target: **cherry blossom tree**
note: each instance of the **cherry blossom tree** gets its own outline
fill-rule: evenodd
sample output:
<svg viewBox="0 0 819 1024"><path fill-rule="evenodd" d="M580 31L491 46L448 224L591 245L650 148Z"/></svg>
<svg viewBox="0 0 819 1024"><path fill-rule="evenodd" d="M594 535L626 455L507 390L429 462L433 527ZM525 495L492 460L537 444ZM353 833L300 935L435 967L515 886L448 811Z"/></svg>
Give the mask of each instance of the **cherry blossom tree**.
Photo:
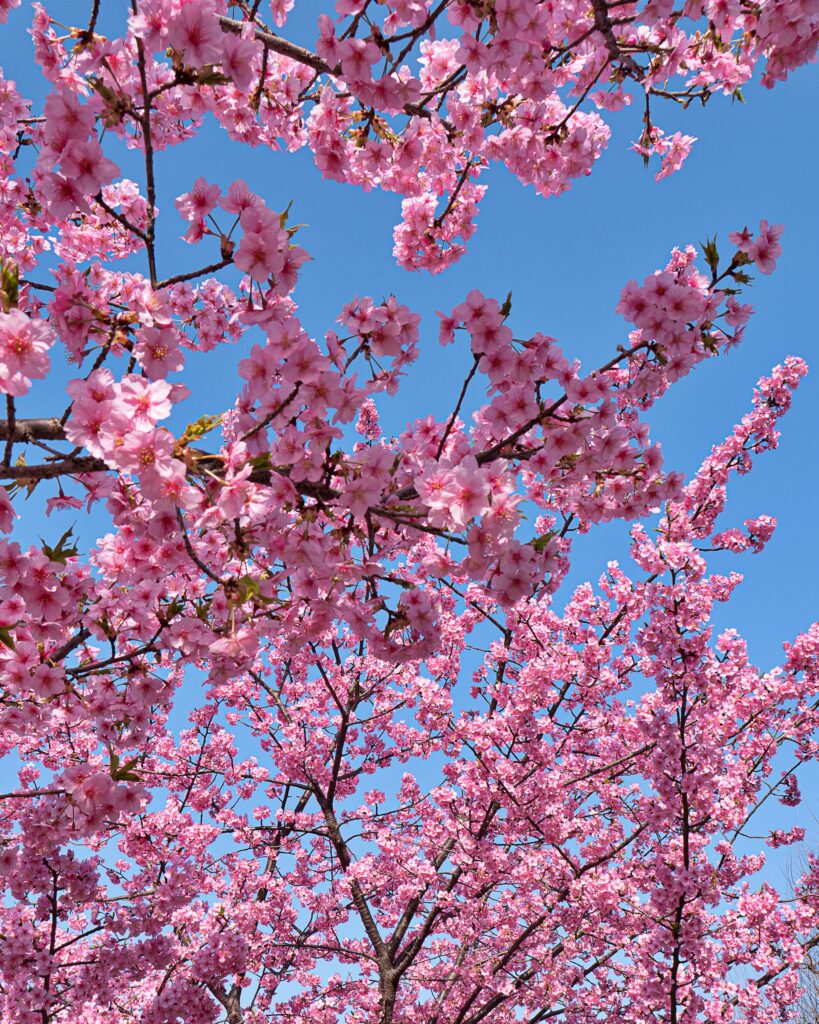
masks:
<svg viewBox="0 0 819 1024"><path fill-rule="evenodd" d="M819 722L819 624L787 641L781 666L758 670L737 632L713 630L713 604L728 600L741 577L715 568L714 553L761 552L776 526L765 514L740 525L722 522L729 483L769 449L807 367L793 356L760 379L748 412L688 482L665 467L644 415L674 382L740 343L752 310L745 300L752 273L774 271L783 228L764 222L703 246L675 249L665 267L624 286L618 308L628 326L609 360L586 372L545 333L516 337L511 302L472 291L439 316L438 340L468 352L469 370L445 419L419 414L398 437L383 433L377 406L395 393L424 343L419 317L396 299L352 298L321 340L303 330L294 296L306 253L288 213L237 179L226 190L196 174L170 211L202 253L200 270L173 274L157 245L157 153L193 138L207 114L245 145L311 150L324 177L402 196L394 257L403 268L438 273L458 260L473 235L487 168L497 162L547 197L592 171L619 110L640 96L643 131L634 148L662 177L678 171L695 139L656 124L657 108L737 95L756 72L771 87L816 55L819 13L815 0L543 0L342 0L318 18L312 50L286 38L291 1L133 0L129 6L94 0L83 25L60 25L47 4L33 4L32 35L48 98L37 110L0 75L0 388L7 405L0 429L0 748L8 781L0 800L0 1017L9 1024L260 1024L272 1021L426 1024L775 1022L795 1018L801 966L817 941L819 861L810 860L787 891L761 875L765 851L800 841L785 809L799 803L798 769L816 759ZM185 360L248 338L239 393L182 430L167 425L197 382ZM83 554L71 538L24 549L12 538L21 499L36 490L49 505L107 516L106 532ZM572 537L618 518L632 522L631 560L554 601L570 565ZM749 852L746 828L761 806L780 801L781 819ZM123 178L111 141L140 155L140 181ZM59 349L73 370L64 396L53 383ZM115 39L98 30L105 16L120 18ZM19 410L41 396L37 419ZM20 2L0 0L0 22ZM193 701L182 729L173 717Z"/></svg>
<svg viewBox="0 0 819 1024"><path fill-rule="evenodd" d="M815 1024L819 1019L819 965L817 959L816 947L815 946L808 951L803 964L801 976L802 994L799 1004L799 1013L797 1019L800 1024Z"/></svg>

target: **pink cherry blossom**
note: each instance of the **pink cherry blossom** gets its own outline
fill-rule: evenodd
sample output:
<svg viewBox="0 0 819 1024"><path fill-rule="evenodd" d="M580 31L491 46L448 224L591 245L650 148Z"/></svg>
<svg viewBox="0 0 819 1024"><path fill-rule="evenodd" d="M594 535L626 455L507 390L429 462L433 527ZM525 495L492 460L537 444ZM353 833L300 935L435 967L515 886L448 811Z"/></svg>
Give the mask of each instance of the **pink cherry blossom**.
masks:
<svg viewBox="0 0 819 1024"><path fill-rule="evenodd" d="M221 38L222 52L221 64L224 71L233 81L236 87L244 91L249 89L254 80L254 59L260 51L260 47L250 38L242 38L226 32Z"/></svg>
<svg viewBox="0 0 819 1024"><path fill-rule="evenodd" d="M221 198L221 191L217 185L208 183L204 178L199 176L190 192L180 195L175 201L175 205L183 217L192 223L184 237L185 241L193 243L201 240L206 226L205 221L206 217L215 209Z"/></svg>
<svg viewBox="0 0 819 1024"><path fill-rule="evenodd" d="M169 44L181 53L188 64L194 66L220 62L222 55L222 33L219 28L216 17L216 6L213 0L186 0L170 18L167 29L167 37Z"/></svg>
<svg viewBox="0 0 819 1024"><path fill-rule="evenodd" d="M784 230L781 225L769 225L766 220L762 220L758 237L748 251L748 254L762 273L771 274L775 268L776 262L782 251L779 240Z"/></svg>
<svg viewBox="0 0 819 1024"><path fill-rule="evenodd" d="M169 415L171 406L170 400L171 386L163 382L148 382L134 375L129 375L123 379L116 395L120 406L126 412L130 421L137 426L146 426L155 424Z"/></svg>
<svg viewBox="0 0 819 1024"><path fill-rule="evenodd" d="M0 531L7 533L11 532L16 516L15 512L7 491L5 487L0 486Z"/></svg>
<svg viewBox="0 0 819 1024"><path fill-rule="evenodd" d="M46 377L51 364L48 352L54 342L54 336L48 324L40 320L31 318L17 308L6 313L0 312L0 391L19 397L30 389L32 380Z"/></svg>
<svg viewBox="0 0 819 1024"><path fill-rule="evenodd" d="M61 153L60 165L61 173L72 182L83 196L89 196L98 192L102 186L111 183L120 172L116 164L105 156L98 141L94 139L85 141L69 141Z"/></svg>
<svg viewBox="0 0 819 1024"><path fill-rule="evenodd" d="M168 373L181 370L184 365L184 358L181 351L178 339L173 331L168 329L162 330L145 326L140 332L135 349L135 353L148 378L152 380L164 379Z"/></svg>
<svg viewBox="0 0 819 1024"><path fill-rule="evenodd" d="M757 77L771 87L814 57L817 33L813 0L609 5L586 0L459 2L341 0L295 24L292 1L148 0L83 9L46 0L27 11L35 61L24 78L33 100L0 72L0 560L0 809L0 1019L11 1024L266 1024L273 1019L328 1024L513 1024L669 1021L774 1024L798 1013L800 972L819 925L819 859L794 868L789 848L812 838L802 811L819 754L819 624L802 623L763 668L740 633L742 604L721 611L742 582L734 559L776 557L771 508L735 515L735 483L774 448L807 366L790 356L759 380L743 416L686 480L673 468L653 406L692 373L685 421L698 426L700 363L729 361L724 405L733 404L731 358L755 325L746 290L781 257L781 225L680 246L624 285L616 308L623 322L588 365L546 332L557 297L546 288L542 324L525 327L508 291L506 255L526 226L511 221L488 266L492 280L442 298L436 324L367 283L315 332L319 308L303 309L305 198L264 173L266 153L310 152L321 175L352 189L392 193L394 259L405 269L440 275L481 242L480 209L499 168L550 203L584 175L604 173L613 124L640 95L638 154L663 178L684 166L694 140L683 128L687 106L724 102ZM629 524L631 547L584 583L578 548L602 523ZM206 161L177 186L176 212L163 208L192 140L205 130ZM179 215L201 257L176 264ZM356 265L356 241L336 234L337 260ZM624 245L635 217L614 186ZM580 267L583 301L599 301L593 273ZM554 238L536 271L548 283Z"/></svg>
<svg viewBox="0 0 819 1024"><path fill-rule="evenodd" d="M74 93L65 90L49 94L44 105L44 114L46 118L45 139L60 155L70 141L86 142L94 127L94 115L90 106L82 104Z"/></svg>

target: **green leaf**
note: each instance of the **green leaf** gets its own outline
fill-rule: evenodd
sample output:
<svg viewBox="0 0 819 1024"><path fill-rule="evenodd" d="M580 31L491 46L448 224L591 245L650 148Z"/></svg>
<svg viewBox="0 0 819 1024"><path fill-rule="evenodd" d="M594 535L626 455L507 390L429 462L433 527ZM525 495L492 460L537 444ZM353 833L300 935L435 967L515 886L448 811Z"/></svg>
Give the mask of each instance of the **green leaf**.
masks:
<svg viewBox="0 0 819 1024"><path fill-rule="evenodd" d="M230 586L229 600L237 604L241 604L247 601L252 600L267 604L271 603L275 599L261 595L260 583L260 579L245 575L232 580Z"/></svg>
<svg viewBox="0 0 819 1024"><path fill-rule="evenodd" d="M203 85L222 85L230 83L231 79L221 72L215 70L214 66L204 66L196 72L196 82Z"/></svg>
<svg viewBox="0 0 819 1024"><path fill-rule="evenodd" d="M12 650L16 650L15 640L9 628L7 627L0 627L0 643Z"/></svg>
<svg viewBox="0 0 819 1024"><path fill-rule="evenodd" d="M532 547L539 553L543 552L556 535L556 531L550 531L545 534L538 537L531 542Z"/></svg>
<svg viewBox="0 0 819 1024"><path fill-rule="evenodd" d="M708 351L714 354L718 351L718 345L715 339L709 334L704 331L701 334L701 340L704 348Z"/></svg>
<svg viewBox="0 0 819 1024"><path fill-rule="evenodd" d="M500 313L504 319L509 316L511 312L512 304L512 291L510 290L506 298L500 308Z"/></svg>
<svg viewBox="0 0 819 1024"><path fill-rule="evenodd" d="M235 582L240 594L240 600L245 601L253 597L259 596L260 590L259 580L248 576L237 578Z"/></svg>
<svg viewBox="0 0 819 1024"><path fill-rule="evenodd" d="M294 201L292 198L286 207L279 216L280 226L281 228L285 228L288 219L289 213L292 207Z"/></svg>
<svg viewBox="0 0 819 1024"><path fill-rule="evenodd" d="M17 305L19 293L19 268L15 263L0 261L0 303L5 313Z"/></svg>
<svg viewBox="0 0 819 1024"><path fill-rule="evenodd" d="M94 89L109 105L114 106L117 102L119 98L115 92L98 78L92 76L87 79Z"/></svg>
<svg viewBox="0 0 819 1024"><path fill-rule="evenodd" d="M112 750L110 753L110 777L116 781L140 781L140 776L132 770L139 762L139 757L133 758L121 765L119 756Z"/></svg>
<svg viewBox="0 0 819 1024"><path fill-rule="evenodd" d="M161 610L166 620L169 621L177 616L185 607L185 602L178 597L176 597L166 604L161 606Z"/></svg>
<svg viewBox="0 0 819 1024"><path fill-rule="evenodd" d="M49 560L65 565L68 558L77 556L78 550L76 543L68 545L73 535L73 526L68 528L54 547L50 546L41 538L43 552Z"/></svg>
<svg viewBox="0 0 819 1024"><path fill-rule="evenodd" d="M248 461L253 470L260 471L268 471L273 469L270 454L266 452L248 459Z"/></svg>
<svg viewBox="0 0 819 1024"><path fill-rule="evenodd" d="M214 429L222 420L221 415L204 415L197 420L188 424L180 440L184 444L197 440Z"/></svg>
<svg viewBox="0 0 819 1024"><path fill-rule="evenodd" d="M716 245L716 236L712 240L701 243L704 257L711 271L713 276L718 276L719 256Z"/></svg>

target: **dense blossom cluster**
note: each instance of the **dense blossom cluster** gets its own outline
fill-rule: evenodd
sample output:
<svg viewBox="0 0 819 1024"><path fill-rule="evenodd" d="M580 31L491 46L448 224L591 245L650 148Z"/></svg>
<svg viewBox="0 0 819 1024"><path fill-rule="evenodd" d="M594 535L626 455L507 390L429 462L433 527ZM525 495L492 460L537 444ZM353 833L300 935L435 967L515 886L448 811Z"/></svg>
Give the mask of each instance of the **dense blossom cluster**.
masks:
<svg viewBox="0 0 819 1024"><path fill-rule="evenodd" d="M815 55L819 25L815 0L699 3L505 0L342 0L319 17L313 51L283 37L293 0L228 4L221 0L136 0L109 39L100 32L109 4L92 1L89 24L69 29L36 3L31 31L48 94L39 112L0 74L0 464L0 753L17 779L0 798L0 1019L13 1024L261 1024L277 1019L325 1024L422 1024L783 1021L798 997L798 968L818 926L819 874L813 861L790 894L758 880L765 853L803 838L784 815L751 853L740 848L749 821L770 796L798 804L797 768L819 754L819 625L790 640L781 666L761 673L735 631L713 636L710 614L741 579L713 571L710 552L762 551L776 525L766 514L736 525L720 521L730 480L778 442L778 423L807 368L791 357L759 382L752 409L689 482L666 470L643 414L676 380L740 343L752 310L741 298L753 268L770 274L780 253L780 225L732 233L731 251L675 249L665 267L624 287L618 308L629 331L610 359L589 372L544 333L515 337L511 307L475 290L439 316L439 343L464 349L468 373L446 419L419 414L397 437L383 433L378 408L396 393L422 345L420 318L395 298L352 297L321 340L304 331L293 293L306 258L287 215L238 179L225 188L195 175L168 215L187 225L185 240L206 252L201 270L159 277L154 153L192 137L210 113L236 141L273 148L309 146L325 177L403 196L394 253L404 267L439 271L457 259L474 231L484 169L496 161L548 196L590 171L609 137L603 116L645 95L644 131L635 148L665 176L681 167L694 139L653 125L650 103L737 93L760 61L769 86ZM83 559L66 532L57 544L23 547L13 537L19 493L38 490L53 509L93 509L111 525ZM189 391L179 376L189 357L248 338L226 411L172 429ZM560 613L553 597L570 567L572 534L618 518L633 521L630 570L612 561L599 583L577 587ZM58 350L72 370L63 405L23 419L16 400L36 401ZM145 176L130 181L107 153L112 135L139 153ZM20 3L0 0L1 23Z"/></svg>
<svg viewBox="0 0 819 1024"><path fill-rule="evenodd" d="M93 128L95 116L132 145L141 145L144 90L151 104L151 146L155 151L192 136L210 111L236 141L275 148L309 146L326 177L370 188L380 187L402 195L402 219L395 231L395 253L402 266L439 271L458 259L475 230L475 214L487 188L478 181L492 162L500 162L544 196L559 193L592 168L610 138L605 117L631 103L633 84L647 97L642 136L635 147L647 160L660 156L659 179L678 170L695 139L678 131L670 135L654 124L651 104L671 100L683 106L719 93L736 96L761 61L768 86L815 56L819 37L819 11L814 0L714 3L641 2L501 0L487 4L417 0L376 5L370 0L337 3L337 17L320 14L314 51L292 43L263 24L258 2L249 20L242 5L220 0L140 0L118 36L108 40L90 28L65 35L38 3L33 30L40 65L53 86L43 125L27 123L25 132L40 146L33 198L51 220L68 218L75 209L90 215L89 201L113 182L118 168L103 152ZM208 191L201 193L187 238L194 241L211 206ZM274 25L285 26L293 2L269 4Z"/></svg>

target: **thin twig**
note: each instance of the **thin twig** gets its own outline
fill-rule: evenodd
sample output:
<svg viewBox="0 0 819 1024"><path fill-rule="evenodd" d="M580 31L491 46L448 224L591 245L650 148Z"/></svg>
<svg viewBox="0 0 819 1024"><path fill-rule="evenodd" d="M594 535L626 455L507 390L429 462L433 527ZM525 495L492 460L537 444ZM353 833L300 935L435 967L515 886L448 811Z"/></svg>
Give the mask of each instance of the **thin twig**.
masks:
<svg viewBox="0 0 819 1024"><path fill-rule="evenodd" d="M481 358L481 353L475 355L473 365L464 382L455 407L451 415L437 449L435 459L437 462L440 458L447 440L452 430L465 397L468 387L476 372Z"/></svg>
<svg viewBox="0 0 819 1024"><path fill-rule="evenodd" d="M5 451L3 461L6 466L10 466L16 431L16 419L14 398L8 394L6 398L7 412L7 430Z"/></svg>
<svg viewBox="0 0 819 1024"><path fill-rule="evenodd" d="M196 566L212 580L220 585L224 585L226 581L221 578L212 571L197 555L192 546L186 527L181 509L177 508L177 518L180 528L184 545L189 556Z"/></svg>
<svg viewBox="0 0 819 1024"><path fill-rule="evenodd" d="M114 210L104 199L101 193L93 197L95 202L111 217L142 240L148 247L149 241L149 235L134 225L123 215Z"/></svg>
<svg viewBox="0 0 819 1024"><path fill-rule="evenodd" d="M145 234L145 241L148 259L150 280L153 287L156 287L157 279L155 245L155 223L156 193L153 160L153 150L150 119L151 111L150 92L148 86L146 56L142 40L137 36L136 41L139 73L143 100L143 109L140 121L142 129L146 176L147 208L147 230ZM132 0L132 9L135 15L137 11L136 0Z"/></svg>
<svg viewBox="0 0 819 1024"><path fill-rule="evenodd" d="M218 262L195 271L180 274L161 280L156 283L155 288L159 289L197 278L206 274L214 273L233 263L232 257L228 257Z"/></svg>
<svg viewBox="0 0 819 1024"><path fill-rule="evenodd" d="M91 13L87 29L80 35L79 40L80 45L87 45L94 41L95 30L100 8L100 0L93 0Z"/></svg>

